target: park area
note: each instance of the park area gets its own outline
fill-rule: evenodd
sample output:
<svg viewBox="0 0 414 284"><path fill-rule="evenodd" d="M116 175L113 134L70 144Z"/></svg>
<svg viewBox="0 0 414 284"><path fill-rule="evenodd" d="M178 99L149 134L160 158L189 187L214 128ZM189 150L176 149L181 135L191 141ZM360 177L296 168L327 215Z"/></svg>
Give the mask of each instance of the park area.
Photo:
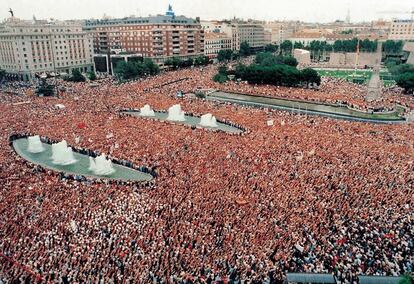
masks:
<svg viewBox="0 0 414 284"><path fill-rule="evenodd" d="M328 77L332 77L344 79L351 82L363 84L366 84L373 74L372 70L362 70L340 69L315 69L320 76ZM396 84L392 77L392 75L387 71L383 70L379 72L385 87L390 86Z"/></svg>

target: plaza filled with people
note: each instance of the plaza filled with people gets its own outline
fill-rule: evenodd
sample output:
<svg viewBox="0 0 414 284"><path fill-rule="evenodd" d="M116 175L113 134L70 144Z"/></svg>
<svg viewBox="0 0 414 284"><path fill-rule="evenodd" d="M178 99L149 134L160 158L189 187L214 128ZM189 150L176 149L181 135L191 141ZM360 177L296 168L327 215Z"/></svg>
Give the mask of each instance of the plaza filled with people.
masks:
<svg viewBox="0 0 414 284"><path fill-rule="evenodd" d="M414 271L414 127L409 124L386 125L346 121L266 109L257 109L191 97L177 98L176 92L195 93L201 90L216 89L241 93L333 103L342 102L354 107L367 110L374 107L365 101L365 87L325 77L319 90L249 85L242 82L215 83L211 79L217 71L215 66L173 71L127 83L118 84L110 78L102 79L93 87L88 83L58 82L63 91L56 97L35 97L30 87L23 96L0 91L0 280L6 283L283 283L288 272L331 273L342 283L357 283L358 275L384 275L397 276ZM130 184L68 179L59 173L32 165L17 155L9 143L10 136L27 132L56 141L65 140L75 148L108 154L111 158L127 161L154 170L155 180L145 186ZM185 112L197 114L211 113L219 119L239 125L248 130L242 136L187 127L177 124L120 115L119 110L140 108L146 104L157 110L166 110L174 104L180 104ZM391 109L396 102L414 108L414 99L395 89L384 89L383 97L376 107Z"/></svg>

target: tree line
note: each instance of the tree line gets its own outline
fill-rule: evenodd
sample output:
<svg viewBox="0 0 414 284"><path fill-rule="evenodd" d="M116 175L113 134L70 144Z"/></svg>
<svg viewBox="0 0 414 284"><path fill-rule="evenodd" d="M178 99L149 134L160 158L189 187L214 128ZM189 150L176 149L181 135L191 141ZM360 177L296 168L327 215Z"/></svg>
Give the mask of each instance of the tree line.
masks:
<svg viewBox="0 0 414 284"><path fill-rule="evenodd" d="M166 60L164 64L167 66L171 67L173 69L185 68L193 66L204 66L209 64L210 62L209 58L206 56L199 56L195 58L189 58L185 60L182 59L178 57L173 57Z"/></svg>
<svg viewBox="0 0 414 284"><path fill-rule="evenodd" d="M288 40L283 41L280 45L270 44L264 47L264 51L276 52L279 51L279 54L287 55L292 53L293 49L303 49L308 50L314 52L356 52L358 48L358 39L355 38L347 40L336 40L332 45L326 41L322 41L316 40L312 41L307 44L303 42L297 41L293 43L292 41ZM383 44L382 49L385 54L397 54L401 53L404 43L403 41L386 40ZM378 42L375 40L364 39L359 41L359 48L360 52L376 52L377 50Z"/></svg>
<svg viewBox="0 0 414 284"><path fill-rule="evenodd" d="M128 61L129 62L121 61L119 62L114 70L115 75L119 78L123 80L128 80L140 78L145 76L154 75L158 74L160 71L159 66L150 59L146 58L142 62Z"/></svg>
<svg viewBox="0 0 414 284"><path fill-rule="evenodd" d="M307 68L299 71L296 67L298 63L292 56L275 56L270 51L256 54L255 63L248 65L238 64L234 70L227 70L226 66L221 66L218 73L213 78L214 81L222 83L228 80L231 75L238 79L254 84L266 84L278 86L285 86L294 87L302 85L303 86L308 86L311 84L321 85L321 78L315 69Z"/></svg>

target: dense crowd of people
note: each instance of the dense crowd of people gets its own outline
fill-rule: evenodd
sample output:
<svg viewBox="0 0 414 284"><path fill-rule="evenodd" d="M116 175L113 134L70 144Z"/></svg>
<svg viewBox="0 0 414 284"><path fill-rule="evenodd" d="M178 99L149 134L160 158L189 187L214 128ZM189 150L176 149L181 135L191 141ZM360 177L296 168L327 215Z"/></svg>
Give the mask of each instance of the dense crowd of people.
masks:
<svg viewBox="0 0 414 284"><path fill-rule="evenodd" d="M4 91L0 94L0 280L7 283L283 283L287 272L333 273L340 283L357 283L357 275L399 275L413 272L414 266L414 128L410 124L387 125L362 123L262 109L257 109L187 97L179 99L174 96L179 89L185 93L211 89L330 102L342 101L365 108L369 107L363 98L364 88L334 79L324 79L320 90L313 90L251 85L230 82L220 85L211 80L216 71L214 66L174 71L133 82L117 85L108 77L92 87L87 83L60 83L67 91L56 97L40 98L32 95L18 96ZM107 154L114 158L153 169L157 176L153 185L135 190L129 184L101 183L63 179L58 173L28 165L9 145L10 136L21 133L32 133L57 141L64 139L73 147ZM120 115L119 110L141 108L145 103L158 110L167 109L178 102L187 113L211 113L219 119L232 122L250 130L245 136L194 129L175 124ZM383 103L398 102L413 107L412 99L394 90L385 90ZM60 103L65 108L55 108Z"/></svg>

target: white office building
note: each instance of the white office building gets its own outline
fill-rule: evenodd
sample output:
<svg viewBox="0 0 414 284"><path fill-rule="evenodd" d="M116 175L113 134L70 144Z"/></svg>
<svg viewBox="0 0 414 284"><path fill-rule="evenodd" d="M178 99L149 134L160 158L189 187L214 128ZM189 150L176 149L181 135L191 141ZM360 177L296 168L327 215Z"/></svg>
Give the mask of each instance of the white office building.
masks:
<svg viewBox="0 0 414 284"><path fill-rule="evenodd" d="M74 69L78 69L82 72L94 70L92 38L89 33L83 31L81 23L75 22L52 22L35 20L31 21L20 20L13 17L0 25L0 67L10 74L16 74L22 80L32 80L36 75L55 72L60 73L70 73Z"/></svg>

